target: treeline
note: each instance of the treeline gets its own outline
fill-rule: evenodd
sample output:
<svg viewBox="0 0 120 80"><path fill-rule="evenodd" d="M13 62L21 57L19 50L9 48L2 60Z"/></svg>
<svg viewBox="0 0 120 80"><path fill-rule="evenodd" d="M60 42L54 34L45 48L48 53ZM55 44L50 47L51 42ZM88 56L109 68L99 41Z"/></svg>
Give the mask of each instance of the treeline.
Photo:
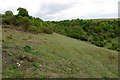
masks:
<svg viewBox="0 0 120 80"><path fill-rule="evenodd" d="M71 20L55 21L49 22L48 20L47 25L48 26L50 26L54 32L67 36L71 37L72 38L79 39L83 41L88 41L95 45L100 47L104 47L107 43L111 43L114 38L118 37L120 33L118 29L118 22L117 18L116 20L88 20L78 19L74 19L76 20ZM109 47L109 49L116 50L116 51L120 51L120 48L118 44L113 43L111 47Z"/></svg>
<svg viewBox="0 0 120 80"><path fill-rule="evenodd" d="M2 22L3 26L1 27L7 28L11 28L21 30L27 31L35 33L44 33L51 34L54 32L49 28L51 27L45 26L44 27L44 23L42 19L33 17L29 15L27 10L24 8L19 8L17 9L18 13L17 15L14 15L12 11L6 11L5 14L2 15Z"/></svg>

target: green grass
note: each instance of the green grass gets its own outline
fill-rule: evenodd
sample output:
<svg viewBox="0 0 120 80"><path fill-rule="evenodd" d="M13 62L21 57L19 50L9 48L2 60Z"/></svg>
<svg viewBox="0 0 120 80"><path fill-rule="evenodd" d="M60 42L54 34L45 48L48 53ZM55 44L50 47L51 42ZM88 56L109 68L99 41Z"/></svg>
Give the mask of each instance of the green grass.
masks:
<svg viewBox="0 0 120 80"><path fill-rule="evenodd" d="M82 41L74 39L64 36L54 33L50 35L46 34L34 34L22 32L13 31L9 30L4 30L3 28L3 34L2 34L4 42L3 41L3 46L7 46L9 48L4 48L5 51L3 57L3 77L6 78L53 78L105 78L117 78L118 76L118 53L115 51L110 50L92 45ZM24 52L24 47L27 46L31 47L31 50L28 52ZM8 38L10 37L11 34L12 36L12 38ZM20 65L19 67L17 63L21 64Z"/></svg>

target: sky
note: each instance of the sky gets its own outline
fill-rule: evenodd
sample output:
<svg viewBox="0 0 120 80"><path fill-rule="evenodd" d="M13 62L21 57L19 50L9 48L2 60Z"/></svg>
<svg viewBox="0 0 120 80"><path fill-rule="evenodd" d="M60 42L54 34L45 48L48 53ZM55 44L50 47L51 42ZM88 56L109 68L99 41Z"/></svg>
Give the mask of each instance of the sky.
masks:
<svg viewBox="0 0 120 80"><path fill-rule="evenodd" d="M0 13L4 14L6 10L7 11L10 10L15 14L19 13L17 11L18 7L26 8L31 16L38 17L44 20L45 21L54 21L65 20L70 19L68 20L74 19L78 19L76 18L83 19L92 19L109 18L117 18L118 16L118 4L119 0L0 0Z"/></svg>

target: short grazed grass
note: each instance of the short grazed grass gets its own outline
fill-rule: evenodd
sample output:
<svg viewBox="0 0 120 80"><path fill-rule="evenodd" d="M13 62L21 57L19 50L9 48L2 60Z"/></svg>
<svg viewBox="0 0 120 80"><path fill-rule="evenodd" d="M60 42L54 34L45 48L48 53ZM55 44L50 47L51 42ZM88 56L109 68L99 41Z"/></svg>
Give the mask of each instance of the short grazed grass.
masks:
<svg viewBox="0 0 120 80"><path fill-rule="evenodd" d="M4 46L3 51L3 77L6 78L53 78L117 78L118 76L118 53L115 51L110 50L103 48L97 47L95 46L79 40L74 39L64 36L54 33L50 35L46 34L35 34L23 32L16 31L6 30L3 29L3 33L2 35L3 39L3 43L2 45ZM25 46L30 46L26 48L25 47Z"/></svg>

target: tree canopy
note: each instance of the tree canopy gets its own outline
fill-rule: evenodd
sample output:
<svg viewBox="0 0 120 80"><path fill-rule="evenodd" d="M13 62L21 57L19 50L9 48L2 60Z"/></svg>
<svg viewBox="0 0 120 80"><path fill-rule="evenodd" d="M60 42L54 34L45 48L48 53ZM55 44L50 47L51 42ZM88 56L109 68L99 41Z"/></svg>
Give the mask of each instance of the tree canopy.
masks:
<svg viewBox="0 0 120 80"><path fill-rule="evenodd" d="M28 11L24 8L19 7L17 10L18 12L18 16L27 17L29 17Z"/></svg>

